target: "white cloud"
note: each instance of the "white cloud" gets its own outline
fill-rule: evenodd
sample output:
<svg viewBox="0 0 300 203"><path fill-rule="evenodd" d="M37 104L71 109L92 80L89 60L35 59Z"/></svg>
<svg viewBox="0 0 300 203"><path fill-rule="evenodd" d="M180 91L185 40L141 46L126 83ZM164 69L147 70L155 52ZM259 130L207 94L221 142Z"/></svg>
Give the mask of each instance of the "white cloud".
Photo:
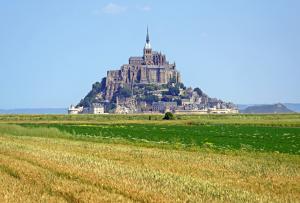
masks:
<svg viewBox="0 0 300 203"><path fill-rule="evenodd" d="M149 5L146 5L142 6L138 6L136 7L138 10L147 12L151 10L151 7Z"/></svg>
<svg viewBox="0 0 300 203"><path fill-rule="evenodd" d="M128 6L118 4L114 3L109 3L103 7L102 8L98 10L94 10L92 13L95 15L100 15L102 13L108 14L115 15L126 12L130 9L130 10L134 10L144 12L148 12L152 10L152 8L148 5L144 5Z"/></svg>
<svg viewBox="0 0 300 203"><path fill-rule="evenodd" d="M110 3L108 4L102 8L102 10L104 13L111 14L117 14L125 12L128 9L126 8L128 7L124 6L118 4L112 3Z"/></svg>

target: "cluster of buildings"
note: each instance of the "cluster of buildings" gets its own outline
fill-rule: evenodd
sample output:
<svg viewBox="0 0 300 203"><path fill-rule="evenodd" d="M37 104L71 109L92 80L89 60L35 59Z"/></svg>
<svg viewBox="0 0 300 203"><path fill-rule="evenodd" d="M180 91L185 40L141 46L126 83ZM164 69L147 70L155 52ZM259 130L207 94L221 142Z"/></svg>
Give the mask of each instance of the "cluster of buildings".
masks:
<svg viewBox="0 0 300 203"><path fill-rule="evenodd" d="M135 104L138 102L131 101L135 99L128 99L129 101L125 101L120 104L117 104L113 112L109 112L111 113L120 114L139 114L137 113L146 114L155 114L160 113L171 112L177 114L232 114L239 113L237 108L229 107L223 107L217 106L209 107L202 104L188 104L178 105L177 102L167 102L163 101L153 102L152 105L149 105L145 102L139 102L139 104ZM75 107L72 104L68 110L68 114L109 114L106 106L109 103L94 103L89 107Z"/></svg>
<svg viewBox="0 0 300 203"><path fill-rule="evenodd" d="M191 88L178 88L175 95L167 95L171 85L182 84L179 71L177 71L175 62L171 63L168 62L165 54L152 50L148 29L147 29L146 42L143 51L143 56L133 56L129 58L128 63L123 65L117 70L109 70L106 77L103 81L103 88L93 94L91 98L90 92L86 98L89 102L76 106L70 106L68 110L69 114L97 114L114 113L118 114L141 113L162 113L166 112L181 113L202 114L211 113L215 114L238 113L237 109L233 104L223 102L223 101L211 98L204 94L200 94ZM130 97L118 97L118 90L125 87L131 91ZM151 91L147 91L139 86L146 86L153 85L160 88ZM156 97L155 101L150 101L144 98L150 95ZM137 90L138 94L133 90Z"/></svg>
<svg viewBox="0 0 300 203"><path fill-rule="evenodd" d="M68 110L68 114L105 114L105 112L104 105L103 105L99 103L94 103L90 106L92 107L76 107L72 105L70 106Z"/></svg>

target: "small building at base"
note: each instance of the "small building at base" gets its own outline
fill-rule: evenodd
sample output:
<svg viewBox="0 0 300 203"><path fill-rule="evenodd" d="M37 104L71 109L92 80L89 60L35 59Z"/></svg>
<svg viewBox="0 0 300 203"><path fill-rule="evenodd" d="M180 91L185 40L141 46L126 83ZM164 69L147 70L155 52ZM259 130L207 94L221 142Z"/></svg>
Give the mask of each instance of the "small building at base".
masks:
<svg viewBox="0 0 300 203"><path fill-rule="evenodd" d="M89 107L76 107L72 105L70 106L68 110L68 114L73 114L71 115L78 114L105 114L104 110L104 106L102 104L98 103L94 103Z"/></svg>
<svg viewBox="0 0 300 203"><path fill-rule="evenodd" d="M104 114L104 106L101 104L97 103L93 103L90 108L90 113L93 114Z"/></svg>
<svg viewBox="0 0 300 203"><path fill-rule="evenodd" d="M177 102L169 102L159 101L157 102L153 102L152 105L152 111L155 112L159 112L163 113L171 111L169 112L175 112L175 111L177 107Z"/></svg>
<svg viewBox="0 0 300 203"><path fill-rule="evenodd" d="M72 115L81 113L83 111L83 107L76 107L73 105L71 105L68 110L68 114L71 114Z"/></svg>

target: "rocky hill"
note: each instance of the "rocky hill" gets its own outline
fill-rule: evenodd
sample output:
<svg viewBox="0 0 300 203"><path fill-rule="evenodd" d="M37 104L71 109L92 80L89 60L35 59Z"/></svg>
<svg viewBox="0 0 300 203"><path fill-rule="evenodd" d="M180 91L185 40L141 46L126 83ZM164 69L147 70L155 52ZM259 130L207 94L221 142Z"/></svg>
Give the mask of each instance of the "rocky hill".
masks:
<svg viewBox="0 0 300 203"><path fill-rule="evenodd" d="M176 63L170 63L167 59L166 55L160 52L152 50L148 30L147 31L146 40L142 56L132 56L128 59L128 63L122 65L118 70L108 70L106 76L99 82L94 83L90 92L77 104L76 108L80 108L83 113L86 109L86 113L95 104L105 107L105 112L121 112L132 113L148 111L153 111L152 107L154 103L160 112L164 107L166 111L170 107L174 110L200 111L206 109L213 108L217 113L217 109L234 109L235 107L232 103L228 103L218 99L208 97L200 88L186 88L181 79L180 72L177 70Z"/></svg>
<svg viewBox="0 0 300 203"><path fill-rule="evenodd" d="M115 109L118 104L129 106L134 103L135 107L135 111L141 111L149 109L154 102L176 102L178 106L182 106L189 103L189 108L235 108L235 105L232 103L225 102L219 99L213 98L210 97L206 94L199 88L188 88L182 83L171 80L166 84L133 84L131 87L127 85L118 88L118 90L114 92L111 99L106 99L105 97L107 89L106 82L106 78L103 78L101 82L97 82L92 85L92 89L77 105L77 107L90 107L94 103L102 103L106 106L107 112Z"/></svg>
<svg viewBox="0 0 300 203"><path fill-rule="evenodd" d="M276 103L278 104L266 105L258 105L247 107L246 109L242 110L242 113L293 113L293 111L289 109L284 105L280 103Z"/></svg>

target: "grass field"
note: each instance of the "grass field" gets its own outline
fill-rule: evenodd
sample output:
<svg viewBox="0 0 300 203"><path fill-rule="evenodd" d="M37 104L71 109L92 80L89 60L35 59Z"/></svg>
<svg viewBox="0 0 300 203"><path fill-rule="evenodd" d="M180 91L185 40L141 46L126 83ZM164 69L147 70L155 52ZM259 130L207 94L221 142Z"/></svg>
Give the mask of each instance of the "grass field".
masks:
<svg viewBox="0 0 300 203"><path fill-rule="evenodd" d="M262 115L252 114L247 115L243 114L223 115L177 115L175 121L168 122L166 121L162 122L162 114L155 114L153 115L45 115L0 115L0 123L39 123L80 124L121 124L128 123L143 124L147 123L154 124L163 124L167 123L172 125L183 124L189 125L200 124L206 125L209 124L228 124L241 125L245 124L257 126L259 125L264 126L269 126L300 127L300 114L260 114Z"/></svg>
<svg viewBox="0 0 300 203"><path fill-rule="evenodd" d="M47 116L1 115L0 121L0 202L188 202L299 202L300 198L300 116L296 114L288 115L249 115L179 116L173 121L161 121L161 115L152 115L149 121L149 115L121 116L95 116L91 115L77 116L55 115Z"/></svg>

